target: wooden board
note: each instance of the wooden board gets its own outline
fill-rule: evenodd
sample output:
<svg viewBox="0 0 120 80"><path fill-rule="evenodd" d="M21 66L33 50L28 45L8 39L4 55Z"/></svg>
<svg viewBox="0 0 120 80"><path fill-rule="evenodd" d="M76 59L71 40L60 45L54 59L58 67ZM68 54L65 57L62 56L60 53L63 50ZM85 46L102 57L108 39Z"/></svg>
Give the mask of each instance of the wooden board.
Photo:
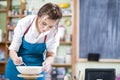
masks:
<svg viewBox="0 0 120 80"><path fill-rule="evenodd" d="M43 77L43 75L42 74L34 75L29 75L19 74L16 76L26 79L35 79L39 77Z"/></svg>

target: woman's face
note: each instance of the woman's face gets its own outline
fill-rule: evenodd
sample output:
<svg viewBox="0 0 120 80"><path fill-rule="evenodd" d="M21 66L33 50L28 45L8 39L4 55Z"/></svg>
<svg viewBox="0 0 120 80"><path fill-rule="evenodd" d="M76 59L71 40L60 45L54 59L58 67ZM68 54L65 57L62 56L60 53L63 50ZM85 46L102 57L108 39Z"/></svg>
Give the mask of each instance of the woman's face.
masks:
<svg viewBox="0 0 120 80"><path fill-rule="evenodd" d="M56 24L57 26L58 20L49 19L49 16L45 15L41 17L39 17L37 23L38 21L37 25L38 23L37 27L38 25L38 29L40 32L41 33L48 31L54 27Z"/></svg>

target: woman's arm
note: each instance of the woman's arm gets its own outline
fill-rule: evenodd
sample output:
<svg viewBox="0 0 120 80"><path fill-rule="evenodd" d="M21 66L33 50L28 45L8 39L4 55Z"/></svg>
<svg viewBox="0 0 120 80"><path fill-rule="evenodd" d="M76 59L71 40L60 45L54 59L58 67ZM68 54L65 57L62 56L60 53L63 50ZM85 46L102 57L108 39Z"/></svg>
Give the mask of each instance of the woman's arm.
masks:
<svg viewBox="0 0 120 80"><path fill-rule="evenodd" d="M57 47L59 46L59 40L60 40L60 36L59 36L59 33L57 33L56 35L53 34L53 31L51 31L51 33L47 35L48 42L46 41L46 45L47 45L47 53L46 53L46 60L44 61L44 63L43 63L43 69L44 71L49 72L51 68L51 64L54 62L54 58L56 54ZM49 39L51 39L50 42ZM52 36L52 34L54 35ZM51 39L52 38L52 39Z"/></svg>
<svg viewBox="0 0 120 80"><path fill-rule="evenodd" d="M50 59L50 62L53 63L55 54L52 52L47 52L46 55L46 59Z"/></svg>
<svg viewBox="0 0 120 80"><path fill-rule="evenodd" d="M28 21L29 23L29 17L26 17L22 19L18 21L18 22L14 30L14 34L12 42L10 46L9 47L9 51L10 49L9 55L13 61L14 64L17 65L21 65L22 63L22 58L20 57L18 57L17 53L19 50L20 46L22 42L22 38L24 33L26 29L29 24Z"/></svg>

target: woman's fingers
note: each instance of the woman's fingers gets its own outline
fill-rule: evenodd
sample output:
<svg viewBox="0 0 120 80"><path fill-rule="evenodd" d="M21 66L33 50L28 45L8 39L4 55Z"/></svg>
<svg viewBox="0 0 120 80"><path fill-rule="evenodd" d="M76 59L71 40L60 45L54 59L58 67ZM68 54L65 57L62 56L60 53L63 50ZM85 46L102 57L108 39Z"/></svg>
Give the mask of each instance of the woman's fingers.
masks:
<svg viewBox="0 0 120 80"><path fill-rule="evenodd" d="M48 72L51 70L51 65L49 63L45 62L43 64L43 71Z"/></svg>
<svg viewBox="0 0 120 80"><path fill-rule="evenodd" d="M20 65L23 64L22 57L16 57L14 61L15 66L16 65Z"/></svg>
<svg viewBox="0 0 120 80"><path fill-rule="evenodd" d="M43 68L43 71L48 72L50 71L50 66L47 66Z"/></svg>
<svg viewBox="0 0 120 80"><path fill-rule="evenodd" d="M22 57L18 57L18 58L19 63L18 61L19 65L23 64Z"/></svg>

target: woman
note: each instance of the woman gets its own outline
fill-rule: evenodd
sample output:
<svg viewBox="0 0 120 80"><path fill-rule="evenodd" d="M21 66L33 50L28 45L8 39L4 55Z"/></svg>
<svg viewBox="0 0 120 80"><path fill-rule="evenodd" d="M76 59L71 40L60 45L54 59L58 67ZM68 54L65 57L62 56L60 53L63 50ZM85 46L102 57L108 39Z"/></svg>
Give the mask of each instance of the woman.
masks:
<svg viewBox="0 0 120 80"><path fill-rule="evenodd" d="M62 14L60 9L56 4L48 3L44 5L40 8L40 9L37 15L32 15L25 17L19 21L14 31L14 35L13 40L9 48L10 52L10 54L9 52L10 57L6 66L5 77L11 80L25 80L16 76L19 74L19 73L16 68L16 65L22 65L24 61L24 63L29 66L43 66L43 70L42 74L44 74L44 72L48 72L50 70L50 66L54 59L54 56L56 52L57 47L59 44L58 26L58 24L61 18L62 18ZM36 79L38 80L45 80L45 76L43 77ZM44 61L44 56L45 56L44 52L46 53L46 57Z"/></svg>

